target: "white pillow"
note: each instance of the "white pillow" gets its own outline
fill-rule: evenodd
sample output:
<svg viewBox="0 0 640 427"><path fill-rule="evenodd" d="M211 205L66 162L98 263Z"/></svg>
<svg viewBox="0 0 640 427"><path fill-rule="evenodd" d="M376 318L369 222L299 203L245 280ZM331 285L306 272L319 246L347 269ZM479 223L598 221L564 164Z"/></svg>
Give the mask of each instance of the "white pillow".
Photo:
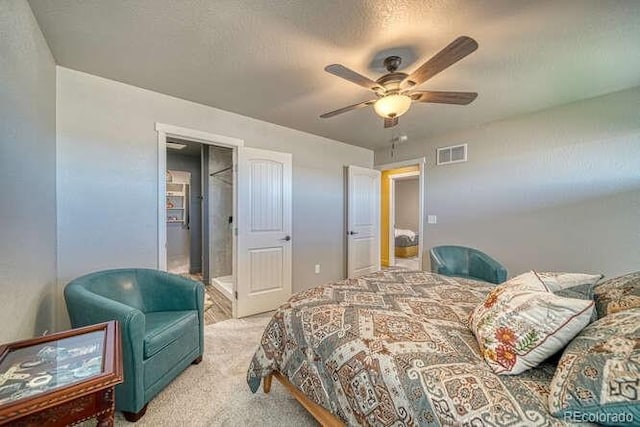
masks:
<svg viewBox="0 0 640 427"><path fill-rule="evenodd" d="M604 277L602 274L568 273L560 272L536 272L541 281L546 285L549 290L553 292L581 285L595 285L598 281Z"/></svg>
<svg viewBox="0 0 640 427"><path fill-rule="evenodd" d="M505 375L516 375L536 366L544 360L561 349L589 323L594 307L594 301L560 297L552 293L533 271L513 278L491 291L483 302L470 314L470 326L477 340L484 359L494 372Z"/></svg>

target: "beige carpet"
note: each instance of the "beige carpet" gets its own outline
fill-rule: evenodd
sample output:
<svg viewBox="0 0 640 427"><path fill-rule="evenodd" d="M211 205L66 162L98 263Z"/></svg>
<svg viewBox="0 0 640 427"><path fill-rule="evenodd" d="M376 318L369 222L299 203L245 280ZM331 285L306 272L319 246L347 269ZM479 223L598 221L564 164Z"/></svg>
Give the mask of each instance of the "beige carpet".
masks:
<svg viewBox="0 0 640 427"><path fill-rule="evenodd" d="M205 350L202 364L190 366L164 390L150 402L146 415L134 426L315 426L316 422L278 382L274 379L271 394L265 395L261 390L254 394L250 392L245 379L248 366L264 329L271 315L261 315L247 319L233 319L205 326ZM135 425L125 421L121 414L116 413L116 426Z"/></svg>

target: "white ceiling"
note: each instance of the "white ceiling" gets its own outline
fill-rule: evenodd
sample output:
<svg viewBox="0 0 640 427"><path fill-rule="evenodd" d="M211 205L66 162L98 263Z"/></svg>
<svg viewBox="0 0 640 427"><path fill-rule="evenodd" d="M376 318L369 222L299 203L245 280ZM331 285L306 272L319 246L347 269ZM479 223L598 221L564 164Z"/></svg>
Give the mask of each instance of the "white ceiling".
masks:
<svg viewBox="0 0 640 427"><path fill-rule="evenodd" d="M406 133L410 140L421 140L433 135L640 85L640 0L512 0L496 1L434 0L269 0L134 0L29 0L58 64L63 66L368 148L385 146L394 134ZM384 52L399 52L409 63L405 70L409 72L461 34L478 40L480 49L419 87L425 90L477 91L480 97L469 106L414 104L395 129L385 130L371 108L355 111L330 119L320 119L318 114L371 98L369 91L322 71L325 65L338 62L375 79L383 73L380 63Z"/></svg>

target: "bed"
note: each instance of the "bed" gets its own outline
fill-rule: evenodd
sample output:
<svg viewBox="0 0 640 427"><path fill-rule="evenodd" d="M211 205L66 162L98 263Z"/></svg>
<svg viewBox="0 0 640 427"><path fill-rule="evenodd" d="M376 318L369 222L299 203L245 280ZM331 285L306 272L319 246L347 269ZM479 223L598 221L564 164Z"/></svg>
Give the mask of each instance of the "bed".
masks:
<svg viewBox="0 0 640 427"><path fill-rule="evenodd" d="M473 280L449 277L421 271L387 270L365 276L324 285L295 295L275 313L267 327L248 369L247 380L251 390L256 393L262 380L265 392L269 391L273 376L282 382L322 425L489 425L552 426L566 424L547 412L549 385L556 367L548 362L517 376L496 376L482 359L476 340L467 324L469 314L495 285Z"/></svg>
<svg viewBox="0 0 640 427"><path fill-rule="evenodd" d="M394 243L394 252L396 257L408 258L417 256L419 245L419 235L412 230L404 229L395 229L394 232L395 236Z"/></svg>

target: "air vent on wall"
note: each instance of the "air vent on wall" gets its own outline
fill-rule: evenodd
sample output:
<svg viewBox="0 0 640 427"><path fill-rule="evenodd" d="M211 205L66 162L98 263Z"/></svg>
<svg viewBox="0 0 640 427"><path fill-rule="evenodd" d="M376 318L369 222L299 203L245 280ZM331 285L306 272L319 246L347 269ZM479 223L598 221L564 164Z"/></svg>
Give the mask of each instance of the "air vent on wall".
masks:
<svg viewBox="0 0 640 427"><path fill-rule="evenodd" d="M437 149L437 165L443 165L455 163L466 162L467 160L467 144L461 144L461 145L445 147Z"/></svg>

